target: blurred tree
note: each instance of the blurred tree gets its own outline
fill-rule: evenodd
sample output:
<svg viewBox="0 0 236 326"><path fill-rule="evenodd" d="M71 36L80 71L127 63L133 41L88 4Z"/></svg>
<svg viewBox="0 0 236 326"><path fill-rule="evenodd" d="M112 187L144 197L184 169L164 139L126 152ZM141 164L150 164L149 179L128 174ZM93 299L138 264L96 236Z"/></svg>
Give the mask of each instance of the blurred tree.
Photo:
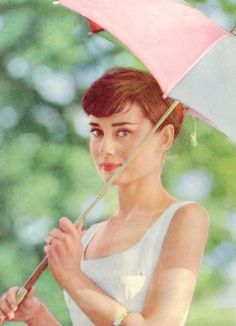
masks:
<svg viewBox="0 0 236 326"><path fill-rule="evenodd" d="M65 215L75 219L101 187L101 182L93 166L87 149L88 135L86 119L81 107L81 98L85 89L108 68L121 65L143 68L143 66L132 54L117 43L110 42L100 35L88 36L89 28L85 20L74 13L43 0L34 1L26 0L0 0L0 189L0 294L13 284L20 284L43 257L43 240L50 228L57 224L59 217ZM167 161L163 177L164 183L170 191L180 199L192 199L201 202L209 211L211 218L211 226L208 244L196 293L187 324L192 326L201 324L208 325L234 325L236 320L234 309L236 300L232 301L235 284L234 270L235 262L235 253L236 207L235 203L236 185L236 166L235 146L225 137L208 126L187 117L182 133ZM62 294L47 271L37 283L38 293L64 325L71 325L63 301ZM188 1L197 4L201 10L209 10L209 5L215 5L220 18L224 14L228 23L235 22L236 12L236 1ZM98 205L90 215L88 224L108 216L115 205L113 189ZM191 143L191 134L197 124L197 147Z"/></svg>

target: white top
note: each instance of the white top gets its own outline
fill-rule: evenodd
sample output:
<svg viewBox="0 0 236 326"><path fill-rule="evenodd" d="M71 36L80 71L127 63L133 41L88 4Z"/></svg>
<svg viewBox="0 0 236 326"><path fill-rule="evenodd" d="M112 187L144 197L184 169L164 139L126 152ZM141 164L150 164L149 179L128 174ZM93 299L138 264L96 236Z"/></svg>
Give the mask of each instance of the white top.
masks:
<svg viewBox="0 0 236 326"><path fill-rule="evenodd" d="M106 257L86 260L82 257L81 264L82 271L102 289L112 297L123 305L130 312L141 312L144 306L145 300L152 276L157 264L161 251L162 245L172 218L178 208L191 202L177 202L169 206L145 233L141 239L137 243L127 250ZM90 326L94 325L82 311L69 295L64 291L65 300L68 307L73 326ZM104 222L100 222L92 225L85 233L82 240L84 250L99 228ZM187 315L186 311L186 315L181 325L183 325Z"/></svg>

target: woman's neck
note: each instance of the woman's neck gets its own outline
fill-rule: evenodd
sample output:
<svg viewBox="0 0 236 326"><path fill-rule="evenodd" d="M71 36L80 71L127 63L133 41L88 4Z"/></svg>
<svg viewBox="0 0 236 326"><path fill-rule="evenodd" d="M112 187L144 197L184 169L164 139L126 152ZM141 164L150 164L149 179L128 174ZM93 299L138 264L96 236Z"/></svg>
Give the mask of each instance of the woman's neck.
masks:
<svg viewBox="0 0 236 326"><path fill-rule="evenodd" d="M150 175L143 178L139 179L134 182L124 185L118 187L118 200L119 208L117 214L118 218L128 219L134 216L142 215L147 212L155 214L156 212L160 211L171 203L175 201L175 199L167 193L162 184L160 176L156 175Z"/></svg>

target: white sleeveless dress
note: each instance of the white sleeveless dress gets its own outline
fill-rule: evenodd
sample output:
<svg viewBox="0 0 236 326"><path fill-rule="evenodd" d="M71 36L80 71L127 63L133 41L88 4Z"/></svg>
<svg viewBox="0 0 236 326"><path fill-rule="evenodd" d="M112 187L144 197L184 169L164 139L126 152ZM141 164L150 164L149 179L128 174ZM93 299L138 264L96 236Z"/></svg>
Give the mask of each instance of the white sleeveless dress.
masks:
<svg viewBox="0 0 236 326"><path fill-rule="evenodd" d="M172 218L178 208L192 202L176 202L169 206L145 233L141 239L132 247L122 252L101 258L86 260L82 258L81 265L82 271L102 289L112 297L126 307L127 311L132 312L141 312L144 306L145 300L149 286L161 252L162 245ZM69 311L73 326L90 326L94 325L82 311L69 295L64 290L64 297ZM88 229L83 237L82 241L84 250L97 231L104 222L94 224ZM187 316L188 310L184 319L181 325L183 325Z"/></svg>

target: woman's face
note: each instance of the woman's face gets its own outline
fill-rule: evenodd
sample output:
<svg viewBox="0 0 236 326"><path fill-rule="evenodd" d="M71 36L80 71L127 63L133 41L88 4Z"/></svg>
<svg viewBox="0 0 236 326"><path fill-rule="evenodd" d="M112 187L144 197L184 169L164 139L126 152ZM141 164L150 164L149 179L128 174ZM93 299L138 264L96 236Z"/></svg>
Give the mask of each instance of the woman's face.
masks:
<svg viewBox="0 0 236 326"><path fill-rule="evenodd" d="M152 122L146 118L140 106L134 103L135 104L127 104L122 112L106 117L98 118L92 115L89 116L89 122L91 130L90 147L91 154L96 167L104 181L107 181L122 163L127 159L130 154L137 146L147 134L153 126ZM160 134L156 132L143 147L135 158L130 163L116 180L114 184L119 185L123 185L134 181L149 174L156 174L160 173L160 170L162 154L160 151Z"/></svg>

